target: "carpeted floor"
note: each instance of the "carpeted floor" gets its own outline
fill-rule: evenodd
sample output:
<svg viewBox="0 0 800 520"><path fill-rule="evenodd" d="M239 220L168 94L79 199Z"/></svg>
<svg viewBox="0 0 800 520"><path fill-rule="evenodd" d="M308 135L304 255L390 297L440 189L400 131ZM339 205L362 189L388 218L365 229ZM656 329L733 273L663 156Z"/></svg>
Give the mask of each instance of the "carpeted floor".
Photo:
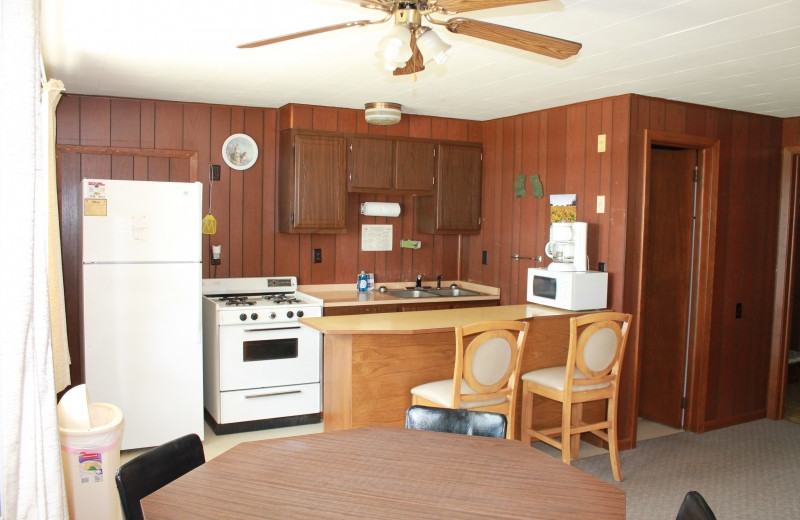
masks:
<svg viewBox="0 0 800 520"><path fill-rule="evenodd" d="M627 520L673 520L687 491L696 490L703 494L719 520L742 519L800 519L800 425L785 421L762 420L700 434L685 432L638 443L635 449L623 451L620 455L624 482L614 482L607 453L575 461L574 466L626 490Z"/></svg>

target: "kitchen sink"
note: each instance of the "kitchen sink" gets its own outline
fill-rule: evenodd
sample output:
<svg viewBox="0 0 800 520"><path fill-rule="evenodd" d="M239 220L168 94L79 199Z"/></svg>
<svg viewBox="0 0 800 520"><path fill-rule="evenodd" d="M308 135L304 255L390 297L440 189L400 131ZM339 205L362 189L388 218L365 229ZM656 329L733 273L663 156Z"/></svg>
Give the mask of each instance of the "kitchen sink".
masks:
<svg viewBox="0 0 800 520"><path fill-rule="evenodd" d="M425 290L440 296L450 297L463 296L481 296L485 294L481 293L465 289L459 288L444 288L438 289L434 288L426 289Z"/></svg>
<svg viewBox="0 0 800 520"><path fill-rule="evenodd" d="M389 295L400 298L421 298L436 297L481 296L485 294L461 288L440 288L442 289L424 287L423 289L409 288L398 290L389 290L385 292Z"/></svg>
<svg viewBox="0 0 800 520"><path fill-rule="evenodd" d="M385 293L389 295L400 298L419 298L438 297L439 295L426 290L406 289L404 290L389 290Z"/></svg>

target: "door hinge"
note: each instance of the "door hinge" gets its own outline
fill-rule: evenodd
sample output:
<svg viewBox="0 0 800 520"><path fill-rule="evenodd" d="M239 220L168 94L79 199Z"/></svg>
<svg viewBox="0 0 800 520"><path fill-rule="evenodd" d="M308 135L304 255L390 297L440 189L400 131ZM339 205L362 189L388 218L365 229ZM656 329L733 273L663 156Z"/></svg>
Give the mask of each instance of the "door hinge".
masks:
<svg viewBox="0 0 800 520"><path fill-rule="evenodd" d="M688 409L688 398L682 396L680 404L682 410L684 410Z"/></svg>
<svg viewBox="0 0 800 520"><path fill-rule="evenodd" d="M700 182L701 178L701 172L697 166L694 167L693 178L693 182Z"/></svg>

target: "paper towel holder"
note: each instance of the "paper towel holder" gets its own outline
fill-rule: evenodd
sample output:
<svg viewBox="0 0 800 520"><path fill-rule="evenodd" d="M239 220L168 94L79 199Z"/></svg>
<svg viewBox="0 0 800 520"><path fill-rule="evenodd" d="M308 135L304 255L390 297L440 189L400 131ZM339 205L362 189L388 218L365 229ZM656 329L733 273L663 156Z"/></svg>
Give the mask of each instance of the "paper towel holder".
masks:
<svg viewBox="0 0 800 520"><path fill-rule="evenodd" d="M377 202L365 202L361 204L360 211L361 214L367 216L396 217L400 215L401 210L399 203Z"/></svg>

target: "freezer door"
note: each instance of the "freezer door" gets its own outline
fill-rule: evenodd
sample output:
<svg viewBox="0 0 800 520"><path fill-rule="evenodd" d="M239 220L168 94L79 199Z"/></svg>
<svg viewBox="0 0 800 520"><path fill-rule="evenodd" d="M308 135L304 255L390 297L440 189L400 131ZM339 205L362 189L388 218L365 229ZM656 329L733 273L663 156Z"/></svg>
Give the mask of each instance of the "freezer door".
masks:
<svg viewBox="0 0 800 520"><path fill-rule="evenodd" d="M202 334L201 327L201 263L185 264L95 264L83 266L84 292L83 296L84 356L85 381L91 402L111 403L120 407L124 416L122 450L154 446L188 433L196 433L203 437Z"/></svg>
<svg viewBox="0 0 800 520"><path fill-rule="evenodd" d="M162 182L84 179L82 183L83 204L82 209L83 263L108 262L163 262L200 261L202 237L202 183Z"/></svg>

